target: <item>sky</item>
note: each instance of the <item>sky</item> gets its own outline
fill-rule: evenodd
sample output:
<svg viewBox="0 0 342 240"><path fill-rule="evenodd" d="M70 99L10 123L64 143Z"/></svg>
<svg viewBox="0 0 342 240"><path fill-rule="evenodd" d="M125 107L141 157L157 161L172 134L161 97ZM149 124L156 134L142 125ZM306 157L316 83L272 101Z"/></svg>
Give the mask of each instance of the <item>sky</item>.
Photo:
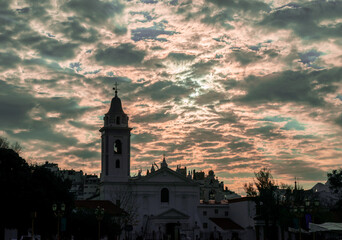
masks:
<svg viewBox="0 0 342 240"><path fill-rule="evenodd" d="M55 162L63 169L82 170L87 173L100 174L100 129L103 124L103 115L108 111L111 99L114 95L113 86L117 81L124 110L130 119L131 134L131 174L150 168L152 163L159 163L165 153L169 167L174 169L179 165L205 172L211 170L232 190L241 192L243 184L252 181L255 172L265 167L269 169L278 183L293 184L295 177L301 186L308 189L318 182L326 182L326 172L342 167L342 1L302 0L125 0L0 0L0 135L12 142L18 141L24 147L22 155L31 163Z"/></svg>

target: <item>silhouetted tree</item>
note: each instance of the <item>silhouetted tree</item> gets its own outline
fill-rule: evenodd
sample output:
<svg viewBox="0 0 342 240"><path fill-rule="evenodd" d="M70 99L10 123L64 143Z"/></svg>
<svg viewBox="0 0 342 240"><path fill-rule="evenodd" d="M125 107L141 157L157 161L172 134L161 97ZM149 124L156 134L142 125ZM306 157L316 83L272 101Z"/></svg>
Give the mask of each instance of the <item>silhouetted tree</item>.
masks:
<svg viewBox="0 0 342 240"><path fill-rule="evenodd" d="M249 197L255 197L257 196L257 192L255 188L254 187L254 183L245 183L243 187L245 192L246 192L248 198Z"/></svg>
<svg viewBox="0 0 342 240"><path fill-rule="evenodd" d="M259 171L254 173L255 176L254 183L244 184L244 188L248 196L256 196L255 200L257 205L257 213L261 219L265 221L265 236L269 239L276 239L276 233L275 228L277 221L279 211L276 193L278 186L276 186L272 175L269 169L264 168Z"/></svg>
<svg viewBox="0 0 342 240"><path fill-rule="evenodd" d="M72 204L72 196L69 192L70 187L70 183L63 180L47 169L41 166L29 166L25 160L19 156L16 152L11 149L4 148L0 148L0 187L5 194L2 199L3 201L0 207L1 216L0 221L1 232L6 228L17 228L20 234L27 234L27 229L31 227L31 213L36 211L37 217L35 220L35 232L47 236L56 231L56 224L51 224L56 222L52 210L52 204L58 202L65 202L70 208Z"/></svg>
<svg viewBox="0 0 342 240"><path fill-rule="evenodd" d="M0 148L3 148L8 149L9 147L9 141L7 140L8 139L0 136Z"/></svg>
<svg viewBox="0 0 342 240"><path fill-rule="evenodd" d="M339 201L337 202L335 207L341 210L342 208L342 168L338 169L340 170L331 170L333 171L327 174L330 189L336 194L338 194L339 198Z"/></svg>
<svg viewBox="0 0 342 240"><path fill-rule="evenodd" d="M334 170L330 173L327 174L329 185L330 183L330 188L336 193L340 192L342 189L342 168L338 169L340 170Z"/></svg>
<svg viewBox="0 0 342 240"><path fill-rule="evenodd" d="M22 146L17 142L10 144L11 143L7 140L8 139L0 136L0 148L9 149L11 149L15 152L19 154L22 152Z"/></svg>

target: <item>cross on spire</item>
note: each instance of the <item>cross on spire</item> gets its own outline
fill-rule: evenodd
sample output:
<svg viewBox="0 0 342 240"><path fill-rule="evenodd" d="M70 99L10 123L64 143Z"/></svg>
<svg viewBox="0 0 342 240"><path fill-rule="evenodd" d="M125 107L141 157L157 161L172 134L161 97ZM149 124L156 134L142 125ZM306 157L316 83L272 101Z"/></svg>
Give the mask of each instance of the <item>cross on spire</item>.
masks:
<svg viewBox="0 0 342 240"><path fill-rule="evenodd" d="M117 97L117 92L119 89L118 88L118 84L119 83L115 82L115 87L113 87L113 90L115 90L115 97Z"/></svg>

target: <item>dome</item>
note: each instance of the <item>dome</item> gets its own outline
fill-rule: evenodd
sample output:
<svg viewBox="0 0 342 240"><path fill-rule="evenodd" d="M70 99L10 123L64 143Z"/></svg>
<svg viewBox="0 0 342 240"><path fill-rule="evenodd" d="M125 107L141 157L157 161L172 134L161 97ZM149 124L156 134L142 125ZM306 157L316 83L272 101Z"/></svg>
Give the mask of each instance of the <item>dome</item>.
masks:
<svg viewBox="0 0 342 240"><path fill-rule="evenodd" d="M110 108L107 114L115 114L119 113L121 114L125 114L122 108L121 100L117 95L117 93L113 99L112 97L111 104Z"/></svg>

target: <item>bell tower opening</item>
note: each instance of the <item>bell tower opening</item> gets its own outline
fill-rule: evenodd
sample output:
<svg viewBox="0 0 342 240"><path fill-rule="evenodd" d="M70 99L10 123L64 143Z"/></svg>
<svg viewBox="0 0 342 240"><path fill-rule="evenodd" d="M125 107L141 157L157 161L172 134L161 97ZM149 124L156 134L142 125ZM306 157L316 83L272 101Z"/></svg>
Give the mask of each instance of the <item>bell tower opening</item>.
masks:
<svg viewBox="0 0 342 240"><path fill-rule="evenodd" d="M122 144L120 140L116 140L114 144L114 154L121 154L122 152Z"/></svg>

